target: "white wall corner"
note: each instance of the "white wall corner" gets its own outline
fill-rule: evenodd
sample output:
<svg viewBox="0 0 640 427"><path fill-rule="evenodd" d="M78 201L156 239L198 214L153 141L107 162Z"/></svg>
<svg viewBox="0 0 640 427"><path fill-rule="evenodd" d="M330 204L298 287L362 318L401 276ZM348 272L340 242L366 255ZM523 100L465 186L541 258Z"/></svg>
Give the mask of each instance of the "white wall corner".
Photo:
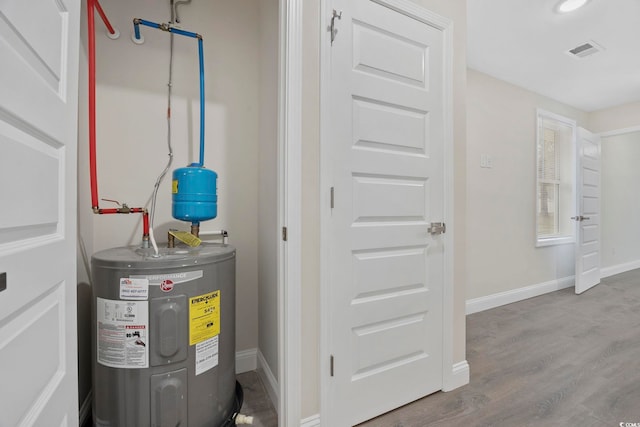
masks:
<svg viewBox="0 0 640 427"><path fill-rule="evenodd" d="M236 352L236 374L239 374L251 371L255 371L257 367L257 349L255 348L245 350Z"/></svg>
<svg viewBox="0 0 640 427"><path fill-rule="evenodd" d="M309 417L305 418L301 420L301 427L316 427L320 426L320 414L316 414Z"/></svg>
<svg viewBox="0 0 640 427"><path fill-rule="evenodd" d="M268 395L275 409L279 408L279 387L278 382L276 378L263 355L259 349L257 352L257 372L263 383L266 389Z"/></svg>
<svg viewBox="0 0 640 427"><path fill-rule="evenodd" d="M469 383L470 379L470 368L468 362L464 360L453 365L450 373L444 376L443 386L442 390L445 392L451 391L455 389L465 385Z"/></svg>
<svg viewBox="0 0 640 427"><path fill-rule="evenodd" d="M600 278L604 278L636 269L640 268L640 260L635 260L635 261L619 264L601 269Z"/></svg>
<svg viewBox="0 0 640 427"><path fill-rule="evenodd" d="M466 301L466 313L467 315L502 306L566 288L574 286L575 282L575 276L569 276L563 278L524 287L494 294L482 297L471 299Z"/></svg>

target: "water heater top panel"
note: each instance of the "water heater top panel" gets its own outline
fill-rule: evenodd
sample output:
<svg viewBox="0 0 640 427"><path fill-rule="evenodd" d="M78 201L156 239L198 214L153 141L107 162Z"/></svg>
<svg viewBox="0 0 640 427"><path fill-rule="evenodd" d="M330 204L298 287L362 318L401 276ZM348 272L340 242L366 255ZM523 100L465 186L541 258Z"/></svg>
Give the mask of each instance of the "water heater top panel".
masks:
<svg viewBox="0 0 640 427"><path fill-rule="evenodd" d="M159 269L184 267L201 264L218 263L233 258L235 254L235 247L227 244L211 243L204 242L197 247L160 248L157 258L152 248L146 249L134 246L113 248L97 252L92 257L92 265L108 268L121 268L125 265L129 268L155 270Z"/></svg>

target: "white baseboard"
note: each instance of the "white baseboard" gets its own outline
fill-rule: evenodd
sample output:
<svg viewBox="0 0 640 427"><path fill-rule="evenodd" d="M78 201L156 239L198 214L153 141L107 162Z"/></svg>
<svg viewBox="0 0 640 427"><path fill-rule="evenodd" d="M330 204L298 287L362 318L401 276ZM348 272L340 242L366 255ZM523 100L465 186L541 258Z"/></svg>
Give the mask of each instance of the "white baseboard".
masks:
<svg viewBox="0 0 640 427"><path fill-rule="evenodd" d="M305 418L301 420L301 427L316 427L320 426L320 416L319 414L315 414L315 415Z"/></svg>
<svg viewBox="0 0 640 427"><path fill-rule="evenodd" d="M470 368L468 362L464 360L453 365L451 373L445 377L443 387L443 391L448 392L465 385L469 383L470 379Z"/></svg>
<svg viewBox="0 0 640 427"><path fill-rule="evenodd" d="M257 367L257 348L252 348L254 349L250 349L236 352L236 374L239 374L251 371L255 371Z"/></svg>
<svg viewBox="0 0 640 427"><path fill-rule="evenodd" d="M494 308L552 292L573 286L575 282L575 276L571 276L563 278L507 291L486 296L472 299L466 301L466 315L471 314Z"/></svg>
<svg viewBox="0 0 640 427"><path fill-rule="evenodd" d="M636 269L640 268L640 259L635 261L615 265L610 267L602 268L600 274L601 278L604 278Z"/></svg>
<svg viewBox="0 0 640 427"><path fill-rule="evenodd" d="M257 350L257 371L266 389L268 395L275 409L279 408L279 387L278 382L267 362L260 350Z"/></svg>
<svg viewBox="0 0 640 427"><path fill-rule="evenodd" d="M82 426L91 415L92 403L92 395L93 395L92 391L89 391L82 404L79 410L79 425Z"/></svg>

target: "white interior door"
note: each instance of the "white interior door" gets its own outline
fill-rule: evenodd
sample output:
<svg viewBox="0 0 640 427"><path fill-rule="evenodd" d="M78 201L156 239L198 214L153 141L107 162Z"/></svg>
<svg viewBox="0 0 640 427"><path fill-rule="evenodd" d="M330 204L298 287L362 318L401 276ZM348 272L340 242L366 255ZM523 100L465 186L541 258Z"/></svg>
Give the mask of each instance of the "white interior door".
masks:
<svg viewBox="0 0 640 427"><path fill-rule="evenodd" d="M600 283L600 253L601 239L600 235L601 223L600 203L601 157L601 142L600 137L582 128L578 128L577 141L577 178L576 183L578 204L576 220L577 224L576 244L575 291L579 294Z"/></svg>
<svg viewBox="0 0 640 427"><path fill-rule="evenodd" d="M402 11L403 1L338 0L331 6L343 14L334 20L335 39L331 47L329 89L329 137L323 140L329 144L332 194L332 205L329 223L330 312L329 343L332 367L326 425L338 427L356 424L441 389L443 384L443 271L444 237L436 226L429 231L430 223L441 223L444 216L444 32Z"/></svg>
<svg viewBox="0 0 640 427"><path fill-rule="evenodd" d="M78 426L76 328L76 185L77 101L80 4L79 0L0 0L0 183L0 340L0 426Z"/></svg>

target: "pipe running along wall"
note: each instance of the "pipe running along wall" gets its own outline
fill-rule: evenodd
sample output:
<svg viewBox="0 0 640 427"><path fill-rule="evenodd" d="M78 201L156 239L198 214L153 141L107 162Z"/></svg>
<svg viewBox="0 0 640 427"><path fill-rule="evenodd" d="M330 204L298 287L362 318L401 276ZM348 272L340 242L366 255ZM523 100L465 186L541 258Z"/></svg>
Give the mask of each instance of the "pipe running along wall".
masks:
<svg viewBox="0 0 640 427"><path fill-rule="evenodd" d="M103 209L99 207L99 202L97 176L96 141L96 78L95 53L96 49L95 44L95 16L94 9L97 10L107 29L110 38L118 38L119 32L111 25L98 0L87 0L88 36L88 52L89 116L89 142L91 197L92 209L95 214L123 214L140 213L143 217L143 245L147 248L149 240L149 214L147 209L143 207L130 208L125 204L118 208Z"/></svg>
<svg viewBox="0 0 640 427"><path fill-rule="evenodd" d="M140 31L140 25L142 25L172 33L188 37L195 38L198 40L199 66L200 94L200 143L199 162L189 165L195 167L204 167L204 152L205 130L205 99L204 78L203 39L201 35L196 33L179 29L165 23L161 24L138 18L133 19L134 29L134 41L141 41L142 37Z"/></svg>

